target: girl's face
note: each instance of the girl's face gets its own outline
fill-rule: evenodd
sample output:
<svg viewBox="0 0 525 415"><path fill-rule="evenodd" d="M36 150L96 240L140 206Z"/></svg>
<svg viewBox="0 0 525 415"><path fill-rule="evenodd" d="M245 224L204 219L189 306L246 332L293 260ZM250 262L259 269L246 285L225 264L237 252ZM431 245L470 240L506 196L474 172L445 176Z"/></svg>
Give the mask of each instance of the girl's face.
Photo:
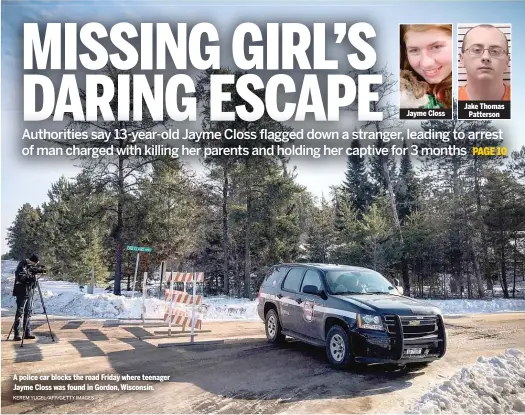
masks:
<svg viewBox="0 0 525 415"><path fill-rule="evenodd" d="M422 32L418 32L409 30L405 35L405 40L407 57L410 65L414 71L424 78L427 83L432 84L437 84L442 81L450 75L452 71L452 39L451 35L439 29L432 29Z"/></svg>

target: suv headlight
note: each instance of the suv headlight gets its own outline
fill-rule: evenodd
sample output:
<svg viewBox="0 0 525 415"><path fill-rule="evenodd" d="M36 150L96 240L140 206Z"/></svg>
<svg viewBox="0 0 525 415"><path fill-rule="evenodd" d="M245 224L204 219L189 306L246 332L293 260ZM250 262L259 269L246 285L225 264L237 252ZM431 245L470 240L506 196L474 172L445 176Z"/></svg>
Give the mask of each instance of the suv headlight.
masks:
<svg viewBox="0 0 525 415"><path fill-rule="evenodd" d="M359 328L374 330L379 330L384 331L385 329L382 319L380 316L357 314L357 324Z"/></svg>

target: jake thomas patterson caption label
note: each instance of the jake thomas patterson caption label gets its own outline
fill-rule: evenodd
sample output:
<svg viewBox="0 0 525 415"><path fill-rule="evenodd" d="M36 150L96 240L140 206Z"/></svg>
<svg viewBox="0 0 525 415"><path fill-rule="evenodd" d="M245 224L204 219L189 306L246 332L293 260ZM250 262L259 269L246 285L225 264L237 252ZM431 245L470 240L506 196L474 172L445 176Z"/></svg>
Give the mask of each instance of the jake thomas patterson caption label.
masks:
<svg viewBox="0 0 525 415"><path fill-rule="evenodd" d="M505 119L507 120L511 118L511 101L458 101L458 119L462 120L491 119Z"/></svg>

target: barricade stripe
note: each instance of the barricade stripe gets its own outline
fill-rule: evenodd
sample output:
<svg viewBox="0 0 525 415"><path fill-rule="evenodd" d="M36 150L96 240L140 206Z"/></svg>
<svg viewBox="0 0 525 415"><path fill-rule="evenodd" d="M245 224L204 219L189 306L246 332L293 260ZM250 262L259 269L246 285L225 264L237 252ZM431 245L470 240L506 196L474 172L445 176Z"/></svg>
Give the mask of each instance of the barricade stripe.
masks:
<svg viewBox="0 0 525 415"><path fill-rule="evenodd" d="M166 272L167 281L170 282L172 278L174 282L191 282L195 280L197 282L204 282L204 273L202 272L188 273L190 272L168 272L167 274Z"/></svg>
<svg viewBox="0 0 525 415"><path fill-rule="evenodd" d="M174 302L178 303L189 304L194 304L194 303L198 305L202 304L203 299L203 295L198 295L194 296L180 291L175 291L165 290L165 302L171 302L172 298ZM170 304L165 304L166 308Z"/></svg>
<svg viewBox="0 0 525 415"><path fill-rule="evenodd" d="M196 272L195 275L195 280L198 282L204 282L204 273L202 272Z"/></svg>
<svg viewBox="0 0 525 415"><path fill-rule="evenodd" d="M164 295L165 299L164 320L178 326L182 326L183 332L188 325L191 329L192 322L192 318L188 315L188 311L171 305L171 302L189 305L197 304L198 305L202 304L203 299L203 295L196 295L194 296L183 291L166 288ZM197 282L202 282L203 280L204 273L200 272L196 273L185 273L167 272L166 275L168 281L187 282L193 282L193 278L194 276ZM202 320L196 317L195 322L195 329L202 330Z"/></svg>

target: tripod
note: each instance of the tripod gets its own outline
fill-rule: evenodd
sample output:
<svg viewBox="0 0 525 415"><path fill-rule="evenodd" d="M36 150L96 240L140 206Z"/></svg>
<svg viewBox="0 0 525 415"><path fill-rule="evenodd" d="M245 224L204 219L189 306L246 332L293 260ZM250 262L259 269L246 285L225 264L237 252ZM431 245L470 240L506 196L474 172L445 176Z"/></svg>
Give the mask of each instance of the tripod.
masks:
<svg viewBox="0 0 525 415"><path fill-rule="evenodd" d="M30 306L28 310L28 315L23 326L23 334L20 348L23 347L24 342L27 330L30 326L32 315L34 300L35 285L38 290L43 310L44 314L45 314L51 338L53 342L55 341L54 337L52 333L48 317L43 298L38 279L36 279L35 284L31 289L29 297L27 301L29 302ZM14 328L15 323L14 322L9 333L6 340L8 340Z"/></svg>

